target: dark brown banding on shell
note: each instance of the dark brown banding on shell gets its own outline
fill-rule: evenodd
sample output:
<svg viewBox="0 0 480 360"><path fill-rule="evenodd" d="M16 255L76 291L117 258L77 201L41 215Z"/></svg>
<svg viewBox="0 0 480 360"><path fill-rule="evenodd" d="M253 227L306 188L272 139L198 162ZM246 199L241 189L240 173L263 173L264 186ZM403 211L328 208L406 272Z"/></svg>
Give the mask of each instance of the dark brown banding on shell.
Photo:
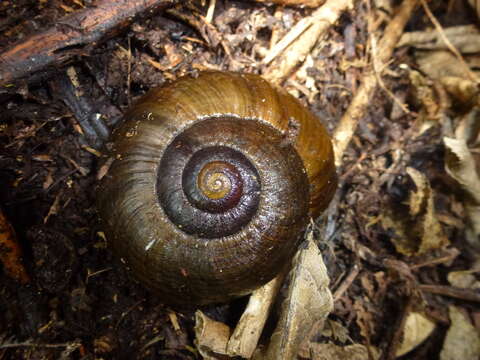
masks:
<svg viewBox="0 0 480 360"><path fill-rule="evenodd" d="M114 160L98 191L98 206L107 236L118 255L125 259L137 277L160 295L165 302L200 304L225 301L252 291L271 279L290 262L302 238L309 216L317 216L333 197L336 181L331 142L322 124L293 97L275 88L258 76L232 73L206 72L195 79L186 77L160 89L153 90L128 113L125 121L113 136L113 148L109 155ZM295 137L288 137L289 126L293 121L296 125Z"/></svg>

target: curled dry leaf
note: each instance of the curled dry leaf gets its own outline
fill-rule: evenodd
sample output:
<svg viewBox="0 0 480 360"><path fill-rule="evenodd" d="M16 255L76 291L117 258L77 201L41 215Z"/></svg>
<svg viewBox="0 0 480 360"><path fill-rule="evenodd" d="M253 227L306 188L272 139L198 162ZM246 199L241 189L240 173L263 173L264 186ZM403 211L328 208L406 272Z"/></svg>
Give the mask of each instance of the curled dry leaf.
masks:
<svg viewBox="0 0 480 360"><path fill-rule="evenodd" d="M407 168L407 172L414 182L417 190L411 192L409 200L409 215L402 215L391 210L382 216L382 226L387 229L392 229L394 233L391 239L398 253L410 256L423 254L431 250L444 247L450 243L445 235L436 215L434 205L434 194L427 178L419 171L413 168Z"/></svg>
<svg viewBox="0 0 480 360"><path fill-rule="evenodd" d="M281 359L295 359L303 342L308 339L312 329L321 331L324 321L333 308L333 301L329 286L329 279L326 268L319 250L313 239L313 235L310 232L307 236L306 246L298 252L291 274L291 281L286 299L282 305L282 309L278 323L271 337L270 343L265 355L256 352L256 359L274 360Z"/></svg>
<svg viewBox="0 0 480 360"><path fill-rule="evenodd" d="M480 357L480 336L475 328L471 323L465 313L463 313L461 309L454 306L449 306L449 313L451 324L446 336L440 356L440 360L478 360Z"/></svg>
<svg viewBox="0 0 480 360"><path fill-rule="evenodd" d="M465 140L461 139L456 139L445 137L444 142L447 150L445 160L446 171L452 177L461 185L466 194L465 208L469 222L469 227L467 230L467 239L471 245L480 250L480 178L476 170L474 158L467 146Z"/></svg>
<svg viewBox="0 0 480 360"><path fill-rule="evenodd" d="M403 331L403 337L399 347L396 352L396 356L399 357L411 351L426 340L428 338L435 328L435 324L424 316L423 314L416 312L412 312L407 315L407 317Z"/></svg>

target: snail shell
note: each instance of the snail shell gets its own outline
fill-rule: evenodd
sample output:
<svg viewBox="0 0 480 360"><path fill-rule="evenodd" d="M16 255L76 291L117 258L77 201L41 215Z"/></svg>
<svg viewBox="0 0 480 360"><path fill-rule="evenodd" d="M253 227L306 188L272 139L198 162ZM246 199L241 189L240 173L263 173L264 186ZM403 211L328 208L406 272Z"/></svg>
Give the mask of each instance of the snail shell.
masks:
<svg viewBox="0 0 480 360"><path fill-rule="evenodd" d="M257 75L218 72L205 72L196 77L184 77L169 85L151 91L126 114L124 123L114 132L108 156L111 164L99 187L98 196L98 210L105 227L105 232L115 251L145 285L161 295L164 302L198 304L221 302L249 293L272 279L280 270L289 264L301 240L309 218L318 216L332 198L336 185L336 178L331 141L322 123L290 95L274 87Z"/></svg>

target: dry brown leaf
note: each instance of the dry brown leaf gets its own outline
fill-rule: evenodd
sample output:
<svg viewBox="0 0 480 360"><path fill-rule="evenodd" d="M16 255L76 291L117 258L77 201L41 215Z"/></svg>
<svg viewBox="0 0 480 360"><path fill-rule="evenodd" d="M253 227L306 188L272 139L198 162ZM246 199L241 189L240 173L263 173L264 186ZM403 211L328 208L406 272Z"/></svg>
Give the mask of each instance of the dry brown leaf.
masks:
<svg viewBox="0 0 480 360"><path fill-rule="evenodd" d="M465 139L456 139L445 137L444 142L447 149L445 161L446 172L460 184L467 195L465 206L466 211L469 221L469 227L467 230L467 239L471 245L480 250L480 178L476 170L475 160L467 146Z"/></svg>
<svg viewBox="0 0 480 360"><path fill-rule="evenodd" d="M466 79L470 78L468 71L458 59L458 58L449 51L445 50L431 51L420 50L415 52L415 59L421 71L425 73L429 77L433 79L440 79L446 76L451 76ZM472 71L478 76L479 72L477 71ZM468 64L468 59L466 59Z"/></svg>
<svg viewBox="0 0 480 360"><path fill-rule="evenodd" d="M422 106L416 120L419 124L418 126L419 130L418 131L419 135L423 133L433 126L439 124L438 119L441 108L434 90L431 81L423 76L419 71L411 70L409 74L410 81L415 90L415 98L420 102Z"/></svg>
<svg viewBox="0 0 480 360"><path fill-rule="evenodd" d="M462 25L446 28L444 30L445 35L449 40L461 53L468 54L468 53L473 54L480 52L480 32L476 25ZM403 34L397 46L397 47L406 46L411 46L418 49L439 50L446 50L448 49L440 33L436 30L430 30L426 31L422 31L408 32Z"/></svg>
<svg viewBox="0 0 480 360"><path fill-rule="evenodd" d="M454 306L449 306L449 313L451 324L446 336L440 356L440 360L478 360L480 357L480 337L477 331L466 316L461 309Z"/></svg>
<svg viewBox="0 0 480 360"><path fill-rule="evenodd" d="M0 208L0 263L2 264L3 268L7 275L23 284L28 283L30 280L26 270L22 262L22 251L19 243L18 243L16 235L12 225L8 221L4 215L2 210Z"/></svg>
<svg viewBox="0 0 480 360"><path fill-rule="evenodd" d="M399 253L410 256L423 254L431 250L438 249L447 246L449 242L435 213L433 192L427 178L420 172L413 168L407 168L407 172L414 182L417 189L410 194L409 203L409 217L405 218L391 210L382 216L382 224L384 228L394 230L394 236L390 237L392 242Z"/></svg>
<svg viewBox="0 0 480 360"><path fill-rule="evenodd" d="M291 274L291 281L286 300L282 305L282 309L277 326L272 336L265 357L260 354L255 354L256 358L262 358L266 360L289 359L294 359L299 351L302 342L308 340L311 331L314 327L320 331L326 318L333 308L333 301L331 293L328 287L329 281L326 268L319 250L313 239L311 231L307 237L306 246L298 252Z"/></svg>
<svg viewBox="0 0 480 360"><path fill-rule="evenodd" d="M448 151L446 155L446 170L449 175L455 179L472 198L477 204L480 204L480 178L476 170L474 159L464 139L457 139L446 137L443 140Z"/></svg>
<svg viewBox="0 0 480 360"><path fill-rule="evenodd" d="M344 344L348 341L353 342L349 335L348 329L339 322L329 319L325 322L325 326L322 332L322 336L332 338L332 340L342 342L340 343Z"/></svg>
<svg viewBox="0 0 480 360"><path fill-rule="evenodd" d="M477 83L471 80L463 78L452 76L445 76L440 78L440 82L444 87L447 92L456 100L457 105L463 104L466 106L473 105L478 102L478 98L480 90Z"/></svg>
<svg viewBox="0 0 480 360"><path fill-rule="evenodd" d="M396 356L399 357L411 351L426 340L430 335L433 331L435 327L435 323L426 318L423 314L416 312L412 312L407 315L403 332L403 336L402 341L396 352Z"/></svg>
<svg viewBox="0 0 480 360"><path fill-rule="evenodd" d="M363 338L367 339L368 343L371 343L370 339L372 331L371 327L374 323L373 315L367 310L363 299L357 298L354 303L354 307L356 314L356 322L360 329L360 334Z"/></svg>

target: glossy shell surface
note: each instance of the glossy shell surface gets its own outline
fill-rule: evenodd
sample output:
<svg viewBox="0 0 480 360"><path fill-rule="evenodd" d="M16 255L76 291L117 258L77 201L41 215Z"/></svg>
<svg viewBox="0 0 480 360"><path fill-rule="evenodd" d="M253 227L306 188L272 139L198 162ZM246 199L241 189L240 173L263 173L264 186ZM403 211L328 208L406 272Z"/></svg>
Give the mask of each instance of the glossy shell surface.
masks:
<svg viewBox="0 0 480 360"><path fill-rule="evenodd" d="M202 304L225 301L248 293L272 279L293 257L310 217L316 217L328 204L337 186L331 142L321 122L291 96L256 75L216 72L205 72L196 77L184 77L164 87L152 90L126 114L125 120L112 136L107 161L109 168L98 188L98 207L108 240L117 254L124 259L138 279L155 292L167 303Z"/></svg>

